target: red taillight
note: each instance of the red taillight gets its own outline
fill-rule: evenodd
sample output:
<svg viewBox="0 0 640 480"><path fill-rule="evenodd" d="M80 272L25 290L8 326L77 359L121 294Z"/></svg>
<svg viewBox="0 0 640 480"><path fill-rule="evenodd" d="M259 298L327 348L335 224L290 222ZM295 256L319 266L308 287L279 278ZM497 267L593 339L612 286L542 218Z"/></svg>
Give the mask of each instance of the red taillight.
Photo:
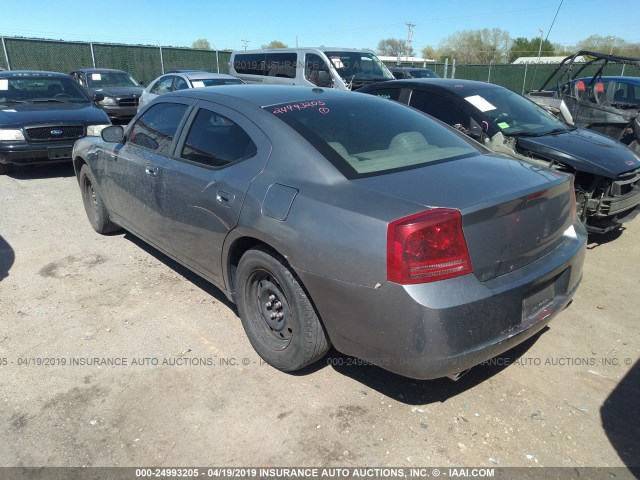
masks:
<svg viewBox="0 0 640 480"><path fill-rule="evenodd" d="M571 214L571 222L572 226L575 222L576 216L576 208L575 183L575 176L571 175L570 182L570 186L571 192L570 192Z"/></svg>
<svg viewBox="0 0 640 480"><path fill-rule="evenodd" d="M401 284L413 284L437 281L471 273L472 269L467 246L462 229L462 219L459 211L450 209L434 209L429 211L412 215L389 223L387 238L387 280Z"/></svg>

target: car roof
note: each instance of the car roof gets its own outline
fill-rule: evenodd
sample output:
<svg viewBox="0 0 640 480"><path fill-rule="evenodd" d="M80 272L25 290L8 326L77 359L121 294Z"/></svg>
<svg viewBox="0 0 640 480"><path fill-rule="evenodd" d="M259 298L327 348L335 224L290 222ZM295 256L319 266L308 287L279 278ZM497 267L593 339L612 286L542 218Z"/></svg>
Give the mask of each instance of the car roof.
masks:
<svg viewBox="0 0 640 480"><path fill-rule="evenodd" d="M0 77L6 78L8 77L25 76L29 76L31 77L36 76L56 78L66 78L70 76L66 74L59 72L44 71L32 70L8 70L4 71L0 71Z"/></svg>
<svg viewBox="0 0 640 480"><path fill-rule="evenodd" d="M314 100L322 95L322 99L333 98L341 98L345 96L352 96L354 92L335 90L337 89L314 87L306 87L286 85L222 85L220 86L181 90L163 94L161 98L182 97L196 98L207 101L214 101L222 96L241 100L259 107L279 104Z"/></svg>
<svg viewBox="0 0 640 480"><path fill-rule="evenodd" d="M174 75L183 76L191 80L216 79L236 79L238 78L231 75L218 73L213 73L209 72L192 70L193 71L178 71L165 73L162 77L169 75Z"/></svg>
<svg viewBox="0 0 640 480"><path fill-rule="evenodd" d="M408 70L406 71L413 70L427 70L432 71L431 69L424 67L401 66L395 66L393 67L387 67L391 70Z"/></svg>
<svg viewBox="0 0 640 480"><path fill-rule="evenodd" d="M122 70L106 68L83 68L81 69L77 69L72 72L73 73L88 73L117 72L128 73Z"/></svg>
<svg viewBox="0 0 640 480"><path fill-rule="evenodd" d="M498 85L479 81L456 79L432 78L416 78L414 79L405 79L388 81L374 84L369 87L365 87L361 90L366 91L370 89L383 88L389 85L402 86L414 88L423 86L426 87L447 90L457 94L460 89L473 87L475 89L505 88Z"/></svg>

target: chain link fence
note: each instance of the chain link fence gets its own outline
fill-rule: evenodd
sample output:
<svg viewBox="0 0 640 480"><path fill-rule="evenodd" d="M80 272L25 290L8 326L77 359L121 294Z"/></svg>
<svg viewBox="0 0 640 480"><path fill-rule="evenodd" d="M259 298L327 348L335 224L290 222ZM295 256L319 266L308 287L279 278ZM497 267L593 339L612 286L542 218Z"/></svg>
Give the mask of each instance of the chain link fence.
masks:
<svg viewBox="0 0 640 480"><path fill-rule="evenodd" d="M147 84L166 71L183 69L202 70L212 72L227 73L231 52L175 47L78 42L10 37L0 37L2 45L0 49L0 68L16 70L47 70L67 73L79 68L114 68L129 72L134 78ZM426 65L442 77L476 80L498 84L520 93L526 92L540 87L558 65L546 64L519 64L457 65L440 63ZM626 68L620 65L610 65L605 70L606 75L619 75L640 76L638 69ZM595 73L595 67L590 67L585 69L581 76L586 76ZM548 86L555 86L554 80Z"/></svg>
<svg viewBox="0 0 640 480"><path fill-rule="evenodd" d="M147 84L164 72L171 70L185 69L224 73L228 73L228 64L231 55L231 51L222 51L160 46L115 44L84 42L77 42L9 37L1 37L0 60L0 69L23 70L44 70L68 73L79 68L114 68L129 72L134 78Z"/></svg>

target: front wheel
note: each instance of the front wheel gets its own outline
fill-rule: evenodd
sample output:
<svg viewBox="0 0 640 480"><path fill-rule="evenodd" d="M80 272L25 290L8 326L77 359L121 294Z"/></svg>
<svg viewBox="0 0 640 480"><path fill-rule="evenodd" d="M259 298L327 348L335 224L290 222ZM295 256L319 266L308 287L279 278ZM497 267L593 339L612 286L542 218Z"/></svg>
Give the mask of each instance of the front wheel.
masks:
<svg viewBox="0 0 640 480"><path fill-rule="evenodd" d="M320 359L328 351L330 344L322 325L311 303L304 290L280 257L263 248L256 248L246 252L240 260L237 273L237 306L246 334L257 353L268 363L279 370L292 371L298 370Z"/></svg>
<svg viewBox="0 0 640 480"><path fill-rule="evenodd" d="M81 193L85 210L88 218L95 231L101 234L106 234L118 230L120 227L109 220L109 213L99 193L96 189L96 184L95 179L89 167L86 164L81 167L79 178Z"/></svg>

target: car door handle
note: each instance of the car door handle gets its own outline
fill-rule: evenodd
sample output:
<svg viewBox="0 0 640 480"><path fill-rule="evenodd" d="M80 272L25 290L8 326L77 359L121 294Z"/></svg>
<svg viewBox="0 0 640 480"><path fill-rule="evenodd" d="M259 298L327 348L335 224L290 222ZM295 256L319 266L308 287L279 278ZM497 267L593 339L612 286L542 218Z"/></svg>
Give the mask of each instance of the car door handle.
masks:
<svg viewBox="0 0 640 480"><path fill-rule="evenodd" d="M158 167L150 166L146 166L145 169L145 173L148 175L156 177L158 172Z"/></svg>
<svg viewBox="0 0 640 480"><path fill-rule="evenodd" d="M226 191L222 190L218 190L216 196L217 201L220 203L224 205L229 206L233 205L233 204L235 197L234 195Z"/></svg>

